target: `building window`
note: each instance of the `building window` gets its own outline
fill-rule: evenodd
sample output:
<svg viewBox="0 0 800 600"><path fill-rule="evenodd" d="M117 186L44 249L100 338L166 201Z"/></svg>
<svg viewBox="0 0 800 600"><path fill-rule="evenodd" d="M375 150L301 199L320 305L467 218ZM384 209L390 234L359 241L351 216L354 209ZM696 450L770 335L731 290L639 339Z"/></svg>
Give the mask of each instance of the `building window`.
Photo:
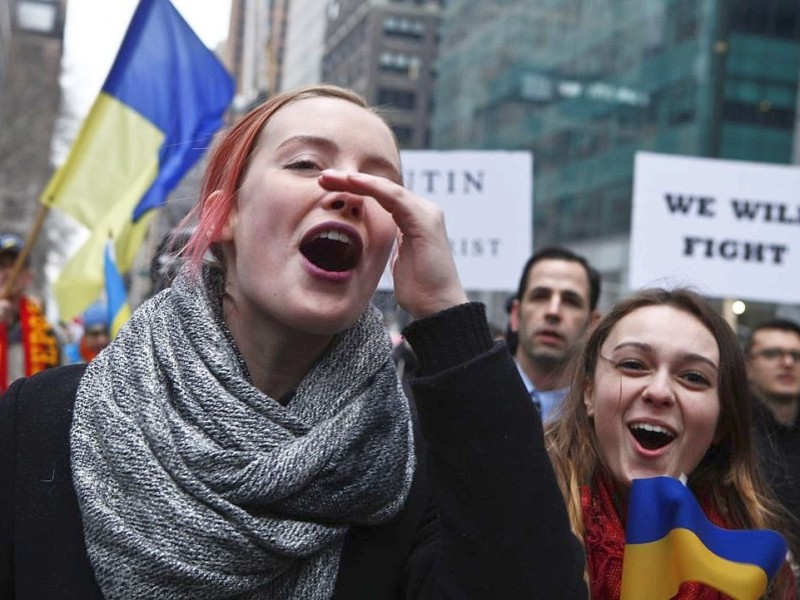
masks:
<svg viewBox="0 0 800 600"><path fill-rule="evenodd" d="M410 127L406 126L396 126L391 127L396 137L398 142L401 146L405 146L410 144L413 139L414 130Z"/></svg>
<svg viewBox="0 0 800 600"><path fill-rule="evenodd" d="M765 127L791 130L795 121L795 110L788 108L777 107L764 100L756 104L730 101L725 102L723 109L723 117L726 121L751 124Z"/></svg>
<svg viewBox="0 0 800 600"><path fill-rule="evenodd" d="M378 104L391 106L398 109L413 110L416 105L416 95L413 91L409 91L396 89L383 88L378 90Z"/></svg>
<svg viewBox="0 0 800 600"><path fill-rule="evenodd" d="M418 39L424 37L425 31L425 24L422 20L401 16L387 16L383 23L383 27L385 34L392 36L405 37Z"/></svg>
<svg viewBox="0 0 800 600"><path fill-rule="evenodd" d="M795 0L761 0L757 2L733 2L730 11L730 22L731 30L796 40L800 34L800 16L797 11Z"/></svg>
<svg viewBox="0 0 800 600"><path fill-rule="evenodd" d="M58 27L58 6L52 1L18 0L16 5L15 26L21 30L37 33L48 34L56 34Z"/></svg>
<svg viewBox="0 0 800 600"><path fill-rule="evenodd" d="M380 54L378 62L380 69L384 71L390 71L400 73L407 73L411 78L416 78L419 72L420 61L419 58L403 53L386 51Z"/></svg>

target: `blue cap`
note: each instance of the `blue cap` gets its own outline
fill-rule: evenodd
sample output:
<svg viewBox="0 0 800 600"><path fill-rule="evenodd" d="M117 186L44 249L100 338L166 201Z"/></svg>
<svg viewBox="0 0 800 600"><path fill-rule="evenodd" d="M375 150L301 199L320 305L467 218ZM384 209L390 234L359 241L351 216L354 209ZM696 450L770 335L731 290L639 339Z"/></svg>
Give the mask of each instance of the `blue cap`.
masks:
<svg viewBox="0 0 800 600"><path fill-rule="evenodd" d="M102 301L96 301L87 308L83 315L83 323L85 328L98 325L108 326L108 311L106 303Z"/></svg>
<svg viewBox="0 0 800 600"><path fill-rule="evenodd" d="M24 246L24 241L22 237L13 233L4 233L0 235L0 253L11 252L18 255L22 250Z"/></svg>

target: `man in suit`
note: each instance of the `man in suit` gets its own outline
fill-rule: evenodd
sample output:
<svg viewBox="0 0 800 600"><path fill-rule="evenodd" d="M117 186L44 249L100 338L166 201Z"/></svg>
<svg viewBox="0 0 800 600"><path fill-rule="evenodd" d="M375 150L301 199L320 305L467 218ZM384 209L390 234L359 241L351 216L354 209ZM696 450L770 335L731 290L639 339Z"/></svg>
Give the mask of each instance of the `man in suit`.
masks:
<svg viewBox="0 0 800 600"><path fill-rule="evenodd" d="M600 292L600 275L585 258L563 247L548 247L540 250L530 257L523 268L517 292L510 307L509 326L516 343L513 353L520 373L532 396L532 400L541 411L543 420L550 418L567 393L570 375L566 368L576 344L601 317L596 308Z"/></svg>
<svg viewBox="0 0 800 600"><path fill-rule="evenodd" d="M755 445L768 482L791 516L790 543L794 544L795 561L800 557L800 487L800 324L784 319L773 319L759 324L751 330L746 346L747 373L753 397Z"/></svg>

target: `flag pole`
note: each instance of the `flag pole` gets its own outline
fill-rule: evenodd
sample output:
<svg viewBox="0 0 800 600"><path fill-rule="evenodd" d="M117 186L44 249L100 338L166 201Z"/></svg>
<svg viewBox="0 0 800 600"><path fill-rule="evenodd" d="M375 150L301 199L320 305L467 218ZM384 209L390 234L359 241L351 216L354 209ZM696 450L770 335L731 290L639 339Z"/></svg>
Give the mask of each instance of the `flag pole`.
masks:
<svg viewBox="0 0 800 600"><path fill-rule="evenodd" d="M33 225L29 231L22 249L17 256L11 273L9 278L6 282L1 294L0 298L5 299L10 297L12 288L17 280L30 253L30 249L37 240L45 219L49 211L49 207L39 203Z"/></svg>

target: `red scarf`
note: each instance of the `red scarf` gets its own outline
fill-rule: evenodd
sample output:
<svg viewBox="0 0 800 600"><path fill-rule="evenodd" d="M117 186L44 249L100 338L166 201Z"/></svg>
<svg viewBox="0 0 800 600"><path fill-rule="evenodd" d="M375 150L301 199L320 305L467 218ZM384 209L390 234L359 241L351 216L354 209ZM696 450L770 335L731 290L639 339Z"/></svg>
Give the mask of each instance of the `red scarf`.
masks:
<svg viewBox="0 0 800 600"><path fill-rule="evenodd" d="M45 318L38 304L33 300L24 297L19 300L19 313L24 360L24 376L30 376L47 368L59 365L61 361L60 348L59 342L51 326ZM9 384L8 377L9 372L8 357L9 340L7 327L5 323L0 323L0 392L4 391Z"/></svg>
<svg viewBox="0 0 800 600"><path fill-rule="evenodd" d="M581 491L582 512L585 530L584 540L592 600L616 600L620 599L623 556L625 544L625 531L619 515L625 510L621 499L615 495L609 477L602 475L595 478L594 486L584 486ZM674 599L681 600L729 600L728 596L698 582L684 582ZM727 527L720 514L706 502L701 502L702 509L711 522L720 527Z"/></svg>

